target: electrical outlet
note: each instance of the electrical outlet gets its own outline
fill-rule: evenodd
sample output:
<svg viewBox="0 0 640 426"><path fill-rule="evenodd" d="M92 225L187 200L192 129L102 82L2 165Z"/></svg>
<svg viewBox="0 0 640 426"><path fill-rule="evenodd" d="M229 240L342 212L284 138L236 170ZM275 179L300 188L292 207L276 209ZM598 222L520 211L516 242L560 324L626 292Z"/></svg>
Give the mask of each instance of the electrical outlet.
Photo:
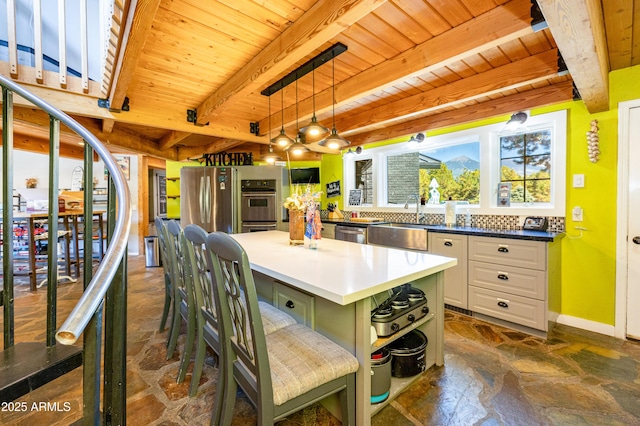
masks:
<svg viewBox="0 0 640 426"><path fill-rule="evenodd" d="M583 210L581 207L577 206L573 208L572 213L572 220L575 222L579 222L583 221Z"/></svg>
<svg viewBox="0 0 640 426"><path fill-rule="evenodd" d="M584 188L585 184L585 175L583 174L574 174L573 177L573 187L576 188Z"/></svg>

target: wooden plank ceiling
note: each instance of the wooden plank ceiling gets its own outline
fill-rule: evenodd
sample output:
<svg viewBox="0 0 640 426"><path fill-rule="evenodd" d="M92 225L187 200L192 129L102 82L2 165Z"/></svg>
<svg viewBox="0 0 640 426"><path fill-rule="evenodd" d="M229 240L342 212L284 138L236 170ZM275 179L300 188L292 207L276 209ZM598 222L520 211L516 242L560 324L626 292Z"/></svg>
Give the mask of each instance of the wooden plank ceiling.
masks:
<svg viewBox="0 0 640 426"><path fill-rule="evenodd" d="M608 109L608 71L640 63L640 49L633 23L638 21L632 0L613 0L602 6L600 0L537 0L548 25L536 31L532 28L532 2L528 0L269 0L137 0L135 9L125 14L108 97L114 110L100 108L85 100L88 95L55 93L60 108L76 116L93 132L113 146L167 159L185 159L222 151L252 151L258 155L267 151L269 139L277 134L282 125L292 138L297 128L307 123L315 110L318 120L331 129L335 107L335 128L355 146L432 129L528 109L572 99L574 83L591 113ZM259 92L338 41L349 49L335 59L335 78L329 62L268 98ZM26 106L15 115L24 120L25 135L35 134L29 124L42 119ZM310 142L313 153L302 158L312 159L329 150ZM187 110L197 110L197 124L187 122ZM569 69L558 69L558 51ZM259 134L250 133L251 122L259 123ZM35 87L46 100L52 91ZM130 110L117 112L127 97Z"/></svg>

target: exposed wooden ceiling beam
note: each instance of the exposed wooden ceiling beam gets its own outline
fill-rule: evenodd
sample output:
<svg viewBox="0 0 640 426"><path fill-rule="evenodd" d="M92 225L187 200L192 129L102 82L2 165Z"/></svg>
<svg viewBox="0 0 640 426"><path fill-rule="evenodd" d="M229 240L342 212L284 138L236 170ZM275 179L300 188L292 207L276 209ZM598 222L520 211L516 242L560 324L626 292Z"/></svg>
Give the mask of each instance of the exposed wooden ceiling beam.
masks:
<svg viewBox="0 0 640 426"><path fill-rule="evenodd" d="M17 133L14 133L13 140L14 149L38 153L48 155L49 153L49 139ZM83 160L84 158L84 147L79 145L69 144L60 144L60 156L62 157ZM0 132L0 147L2 144L2 136Z"/></svg>
<svg viewBox="0 0 640 426"><path fill-rule="evenodd" d="M609 110L609 89L608 84L609 64L601 2L600 0L537 0L556 43L569 70L576 86L588 111L593 113Z"/></svg>
<svg viewBox="0 0 640 426"><path fill-rule="evenodd" d="M128 151L150 155L175 161L177 158L177 151L175 148L162 151L157 148L157 144L152 140L122 129L117 128L111 133L106 134L102 132L102 128L100 122L94 119L74 116L73 118L106 145L118 147Z"/></svg>
<svg viewBox="0 0 640 426"><path fill-rule="evenodd" d="M429 40L390 59L368 69L334 86L336 107L384 89L406 79L437 70L451 63L490 49L532 33L530 12L531 4L529 0L512 0ZM284 119L286 127L294 124L298 114L298 120L304 120L310 117L313 111L312 99L307 99L298 103L298 112L295 105L285 108ZM315 94L315 110L318 115L332 108L333 100L332 87ZM260 121L260 129L269 129L269 117ZM280 117L278 113L273 115L272 122L280 122Z"/></svg>
<svg viewBox="0 0 640 426"><path fill-rule="evenodd" d="M514 112L572 100L573 87L571 80L544 87L534 89L497 99L466 107L406 122L365 133L358 134L350 138L353 146L361 145L380 141L411 134L480 120Z"/></svg>
<svg viewBox="0 0 640 426"><path fill-rule="evenodd" d="M339 34L345 29L386 2L386 0L329 0L318 2L257 55L251 61L197 107L197 123L204 125L229 107L234 97L242 98L249 93L257 90L279 75L283 74L297 62Z"/></svg>
<svg viewBox="0 0 640 426"><path fill-rule="evenodd" d="M115 124L115 120L109 119L103 119L102 122L102 129L103 133L111 133Z"/></svg>
<svg viewBox="0 0 640 426"><path fill-rule="evenodd" d="M336 128L340 129L341 135L348 136L350 129L362 129L368 126L379 126L389 125L402 120L455 105L482 97L490 96L506 89L513 89L553 77L558 75L557 54L557 49L551 49L545 52L516 61L451 83L431 90L355 114L344 114L336 119Z"/></svg>
<svg viewBox="0 0 640 426"><path fill-rule="evenodd" d="M160 4L162 0L133 0L130 5L126 23L121 40L120 51L118 59L115 65L115 70L111 85L109 97L110 104L112 108L120 109L125 99L128 87L133 78L138 61Z"/></svg>
<svg viewBox="0 0 640 426"><path fill-rule="evenodd" d="M162 139L158 142L158 146L160 150L166 150L172 147L189 136L192 133L183 132L171 131L161 138Z"/></svg>

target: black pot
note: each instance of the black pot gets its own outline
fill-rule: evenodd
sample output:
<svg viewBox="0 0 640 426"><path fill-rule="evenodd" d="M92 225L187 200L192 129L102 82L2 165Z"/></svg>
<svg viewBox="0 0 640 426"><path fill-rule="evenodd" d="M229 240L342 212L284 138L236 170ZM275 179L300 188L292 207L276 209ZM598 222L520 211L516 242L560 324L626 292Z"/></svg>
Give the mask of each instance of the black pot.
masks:
<svg viewBox="0 0 640 426"><path fill-rule="evenodd" d="M392 376L400 378L414 376L426 370L426 349L428 341L426 336L420 330L413 330L392 343L388 347L392 357Z"/></svg>

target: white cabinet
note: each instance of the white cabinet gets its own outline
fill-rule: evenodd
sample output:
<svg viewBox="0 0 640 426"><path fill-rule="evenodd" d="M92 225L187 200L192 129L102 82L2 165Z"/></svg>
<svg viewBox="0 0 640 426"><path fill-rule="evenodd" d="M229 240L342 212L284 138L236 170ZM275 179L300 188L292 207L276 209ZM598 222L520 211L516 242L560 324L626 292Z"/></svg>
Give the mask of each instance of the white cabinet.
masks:
<svg viewBox="0 0 640 426"><path fill-rule="evenodd" d="M429 232L429 241L428 245L430 253L458 259L458 264L454 267L445 270L444 300L445 304L465 309L468 309L467 272L467 256L468 236L464 235Z"/></svg>
<svg viewBox="0 0 640 426"><path fill-rule="evenodd" d="M471 311L543 331L548 331L547 299L548 277L550 272L548 265L547 243L536 241L469 236L468 261L468 304Z"/></svg>

